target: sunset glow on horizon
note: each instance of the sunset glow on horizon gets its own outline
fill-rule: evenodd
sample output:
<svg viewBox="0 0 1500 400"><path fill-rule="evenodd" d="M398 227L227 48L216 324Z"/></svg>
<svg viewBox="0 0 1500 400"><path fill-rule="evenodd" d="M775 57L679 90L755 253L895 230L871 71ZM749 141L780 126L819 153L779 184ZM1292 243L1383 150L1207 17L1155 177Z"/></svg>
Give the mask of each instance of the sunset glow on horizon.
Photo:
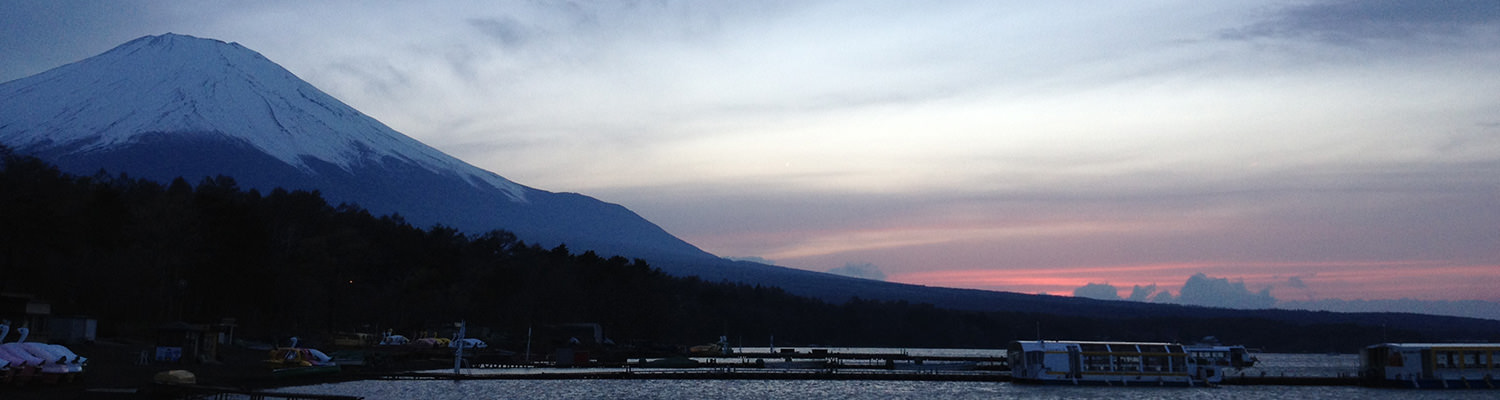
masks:
<svg viewBox="0 0 1500 400"><path fill-rule="evenodd" d="M6 8L0 44L0 81L14 80L99 53L136 37L172 32L241 43L357 109L426 144L522 184L554 192L576 192L624 206L707 252L818 272L858 264L896 283L1063 295L1090 284L1112 284L1123 298L1137 285L1177 293L1189 278L1201 273L1283 301L1405 299L1500 302L1500 95L1500 2L1353 1L954 2L920 3L847 1L765 2L264 2L204 4L146 0L37 2L0 0Z"/></svg>
<svg viewBox="0 0 1500 400"><path fill-rule="evenodd" d="M1106 283L1122 288L1121 297L1127 297L1132 286L1155 286L1176 293L1188 277L1198 272L1239 281L1254 289L1270 288L1273 296L1280 299L1301 300L1308 298L1458 300L1500 301L1500 294L1492 290L1500 281L1491 273L1500 269L1500 265L1434 266L1435 262L1414 262L1404 263L1364 262L1336 263L1317 263L1270 265L1221 264L1199 264L1087 267L1059 269L969 270L930 271L891 275L888 280L930 286L975 288L1071 296L1074 290L1089 283ZM1096 278L1108 274L1130 277L1126 279L1101 280ZM1288 281L1295 277L1305 287L1295 287ZM1434 297L1434 291L1457 290ZM1401 284L1389 285L1394 276ZM1307 287L1318 287L1316 293Z"/></svg>

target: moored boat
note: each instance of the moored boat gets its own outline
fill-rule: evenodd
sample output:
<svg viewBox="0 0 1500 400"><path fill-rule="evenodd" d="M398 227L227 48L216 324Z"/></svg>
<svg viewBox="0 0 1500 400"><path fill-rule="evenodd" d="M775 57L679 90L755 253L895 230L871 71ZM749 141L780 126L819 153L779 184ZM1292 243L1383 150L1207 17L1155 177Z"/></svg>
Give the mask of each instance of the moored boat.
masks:
<svg viewBox="0 0 1500 400"><path fill-rule="evenodd" d="M7 369L4 373L5 377L5 382L19 385L23 385L33 380L40 372L39 362L34 364L29 356L22 356L13 354L4 348L0 348L0 363L7 364Z"/></svg>
<svg viewBox="0 0 1500 400"><path fill-rule="evenodd" d="M1238 345L1227 346L1223 345L1186 345L1185 349L1200 367L1216 367L1220 369L1241 369L1253 367L1258 361L1257 357L1252 356L1244 346Z"/></svg>
<svg viewBox="0 0 1500 400"><path fill-rule="evenodd" d="M9 382L20 384L35 381L46 384L53 384L70 379L82 371L81 362L75 367L68 355L58 352L49 345L40 343L25 342L29 334L29 329L22 327L17 329L18 335L16 342L0 343L0 359L7 363L10 371L0 371ZM11 330L7 320L0 323L0 342L4 340Z"/></svg>
<svg viewBox="0 0 1500 400"><path fill-rule="evenodd" d="M1360 376L1366 385L1428 389L1495 389L1500 387L1497 377L1500 373L1500 344L1486 343L1384 343L1366 347L1360 351Z"/></svg>
<svg viewBox="0 0 1500 400"><path fill-rule="evenodd" d="M316 349L296 347L297 339L293 338L290 346L272 349L269 353L269 357L263 363L271 368L272 377L284 377L329 374L341 372L341 367L328 355Z"/></svg>
<svg viewBox="0 0 1500 400"><path fill-rule="evenodd" d="M1013 341L1008 347L1007 355L1012 373L1012 379L1018 383L1129 386L1200 386L1216 384L1222 380L1223 375L1218 369L1201 367L1183 344L1170 343L1069 341L1036 341Z"/></svg>

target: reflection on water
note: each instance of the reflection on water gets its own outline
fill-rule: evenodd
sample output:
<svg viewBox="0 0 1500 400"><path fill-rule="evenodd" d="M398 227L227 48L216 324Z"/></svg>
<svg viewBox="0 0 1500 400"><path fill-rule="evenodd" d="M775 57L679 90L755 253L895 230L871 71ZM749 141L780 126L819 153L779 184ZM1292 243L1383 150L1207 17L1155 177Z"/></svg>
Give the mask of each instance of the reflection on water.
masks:
<svg viewBox="0 0 1500 400"><path fill-rule="evenodd" d="M1013 385L1009 383L979 382L841 381L669 380L473 380L469 381L364 381L285 388L279 391L295 393L336 394L361 396L369 400L408 399L458 400L463 399L650 399L673 398L713 399L779 399L834 398L842 400L925 399L939 398L950 399L1201 399L1205 398L1246 399L1320 398L1347 399L1388 398L1417 399L1490 399L1500 395L1498 391L1427 391L1334 386L1227 386L1215 388L1128 388ZM1331 376L1356 373L1358 365L1357 355L1258 354L1261 364L1244 372L1248 375ZM959 350L942 350L941 355L977 355ZM940 355L936 353L919 353L933 349L913 349L907 354ZM897 352L901 350L881 349L885 352ZM841 353L847 349L830 350Z"/></svg>

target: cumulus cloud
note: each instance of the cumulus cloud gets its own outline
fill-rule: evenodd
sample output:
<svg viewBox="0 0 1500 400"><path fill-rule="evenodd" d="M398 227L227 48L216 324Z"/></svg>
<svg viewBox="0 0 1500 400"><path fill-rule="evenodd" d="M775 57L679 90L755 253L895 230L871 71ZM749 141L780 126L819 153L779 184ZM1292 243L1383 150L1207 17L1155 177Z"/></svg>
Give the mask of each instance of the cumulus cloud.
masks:
<svg viewBox="0 0 1500 400"><path fill-rule="evenodd" d="M1277 301L1271 296L1269 286L1257 292L1249 290L1243 281L1232 282L1226 278L1212 278L1202 273L1198 273L1188 279L1177 297L1177 302L1183 304L1214 307L1250 309L1264 309L1273 307Z"/></svg>
<svg viewBox="0 0 1500 400"><path fill-rule="evenodd" d="M1293 276L1287 279L1287 284L1289 287L1301 289L1306 289L1307 287L1306 283L1299 276Z"/></svg>
<svg viewBox="0 0 1500 400"><path fill-rule="evenodd" d="M1270 295L1270 286L1258 291L1251 291L1243 281L1232 281L1227 278L1213 278L1201 272L1190 277L1182 287L1180 296L1174 296L1172 292L1161 289L1155 284L1133 286L1129 297L1121 298L1118 294L1119 288L1107 283L1089 283L1073 290L1073 296L1078 297L1105 300L1120 300L1244 309L1263 309L1270 308L1343 312L1400 312L1500 320L1500 302L1473 300L1447 301L1418 300L1406 298L1391 300L1370 300L1314 299L1311 295L1313 288L1304 278L1315 275L1293 276L1277 284L1309 293L1307 301L1288 301L1276 299Z"/></svg>
<svg viewBox="0 0 1500 400"><path fill-rule="evenodd" d="M1150 297L1150 302L1157 303L1172 303L1176 301L1172 294L1168 291L1163 290Z"/></svg>
<svg viewBox="0 0 1500 400"><path fill-rule="evenodd" d="M1084 286L1075 289L1073 293L1073 297L1079 297L1106 300L1121 300L1118 294L1118 288L1107 283L1089 283Z"/></svg>
<svg viewBox="0 0 1500 400"><path fill-rule="evenodd" d="M1106 300L1122 300L1140 302L1156 301L1158 298L1170 301L1172 296L1164 290L1159 292L1156 284L1144 285L1136 285L1132 287L1130 295L1123 298L1119 296L1119 288L1107 283L1089 283L1084 286L1074 289L1073 296L1078 297Z"/></svg>
<svg viewBox="0 0 1500 400"><path fill-rule="evenodd" d="M1203 273L1198 273L1188 279L1177 296L1166 290L1162 290L1155 284L1133 286L1129 297L1121 298L1118 294L1119 288L1106 283L1090 283L1074 290L1073 296L1106 300L1122 300L1159 303L1168 303L1229 308L1248 308L1253 309L1270 308L1278 302L1271 296L1269 287L1257 292L1249 290L1243 281L1232 282L1226 278L1212 278Z"/></svg>
<svg viewBox="0 0 1500 400"><path fill-rule="evenodd" d="M1151 284L1146 286L1142 286L1138 285L1134 286L1130 295L1126 300L1140 302L1144 302L1149 300L1153 293L1157 293L1158 289L1156 284Z"/></svg>
<svg viewBox="0 0 1500 400"><path fill-rule="evenodd" d="M855 263L851 262L841 267L834 268L826 272L839 275L857 278L883 281L886 280L886 274L879 269L876 265L869 263Z"/></svg>

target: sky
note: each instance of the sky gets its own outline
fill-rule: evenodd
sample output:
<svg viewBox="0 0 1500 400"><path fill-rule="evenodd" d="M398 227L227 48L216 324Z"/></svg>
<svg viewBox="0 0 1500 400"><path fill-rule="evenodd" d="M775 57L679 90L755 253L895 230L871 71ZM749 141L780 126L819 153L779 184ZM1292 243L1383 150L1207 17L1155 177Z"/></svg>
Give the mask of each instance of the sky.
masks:
<svg viewBox="0 0 1500 400"><path fill-rule="evenodd" d="M1480 1L767 1L40 1L0 1L0 81L14 80L103 52L136 37L172 32L241 43L397 131L522 184L550 191L577 192L626 206L685 240L719 256L767 260L784 266L926 285L1066 295L1112 288L1124 299L1147 287L1149 296L1184 297L1182 288L1198 277L1250 295L1300 301L1345 300L1500 301L1500 2Z"/></svg>

